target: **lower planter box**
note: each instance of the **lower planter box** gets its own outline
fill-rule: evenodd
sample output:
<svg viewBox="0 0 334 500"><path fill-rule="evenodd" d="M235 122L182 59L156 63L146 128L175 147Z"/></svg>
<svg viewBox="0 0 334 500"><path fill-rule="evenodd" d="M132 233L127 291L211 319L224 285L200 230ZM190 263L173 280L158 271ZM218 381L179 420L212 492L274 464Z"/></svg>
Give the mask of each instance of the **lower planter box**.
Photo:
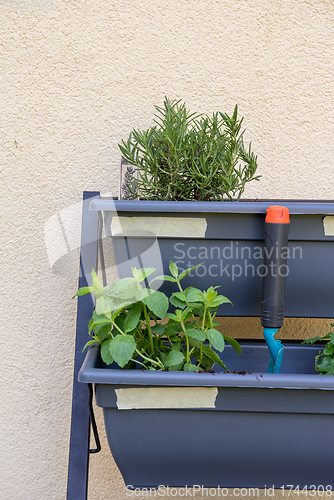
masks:
<svg viewBox="0 0 334 500"><path fill-rule="evenodd" d="M107 436L111 451L127 485L136 488L156 488L160 485L177 487L198 485L206 487L237 487L278 488L288 485L311 488L334 487L334 376L319 376L314 369L314 359L320 347L286 344L281 374L265 374L270 356L264 344L247 343L242 345L241 357L227 345L223 355L224 362L233 373L226 373L217 366L217 373L201 373L125 370L104 365L100 357L98 346L91 346L79 374L79 381L95 384L96 403L103 408Z"/></svg>

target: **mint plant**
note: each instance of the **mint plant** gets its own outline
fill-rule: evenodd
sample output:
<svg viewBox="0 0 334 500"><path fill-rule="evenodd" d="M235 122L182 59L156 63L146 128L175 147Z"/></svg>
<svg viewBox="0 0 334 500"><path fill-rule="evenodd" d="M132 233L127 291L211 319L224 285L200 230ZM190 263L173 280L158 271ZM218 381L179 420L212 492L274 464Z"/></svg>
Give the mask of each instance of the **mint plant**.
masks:
<svg viewBox="0 0 334 500"><path fill-rule="evenodd" d="M313 344L317 341L327 340L327 341L323 350L318 353L315 358L315 367L318 373L328 375L334 375L334 332L331 331L322 337L317 336L313 338L305 340L300 344ZM330 327L334 327L334 323L332 323Z"/></svg>
<svg viewBox="0 0 334 500"><path fill-rule="evenodd" d="M218 323L214 320L219 305L232 302L216 291L216 287L210 287L206 292L193 287L182 288L181 281L189 272L199 266L190 268L180 273L175 263L171 261L169 268L171 275L160 276L151 281L158 279L175 283L177 290L168 298L164 293L143 287L143 281L157 271L153 268L137 269L132 267L132 277L116 280L104 288L93 269L92 272L92 286L80 288L75 296L91 293L95 296L97 304L89 324L89 333L93 338L85 344L85 348L96 343L101 343L101 357L106 364L117 363L120 367L134 369L137 365L148 370L208 371L215 363L229 371L216 352L223 352L226 341L240 354L241 348L238 342L217 330ZM172 313L167 312L171 303L174 309Z"/></svg>
<svg viewBox="0 0 334 500"><path fill-rule="evenodd" d="M119 147L124 159L136 169L138 175L128 174L123 190L127 199L143 198L148 200L217 201L240 199L247 183L253 180L259 180L260 176L255 176L257 168L257 158L252 151L250 143L248 149L244 146L242 126L243 118L238 119L238 109L236 105L232 116L221 112L212 113L212 116L190 113L182 101L171 101L165 97L163 107L156 106L155 125L145 131L133 130L127 141L123 140Z"/></svg>

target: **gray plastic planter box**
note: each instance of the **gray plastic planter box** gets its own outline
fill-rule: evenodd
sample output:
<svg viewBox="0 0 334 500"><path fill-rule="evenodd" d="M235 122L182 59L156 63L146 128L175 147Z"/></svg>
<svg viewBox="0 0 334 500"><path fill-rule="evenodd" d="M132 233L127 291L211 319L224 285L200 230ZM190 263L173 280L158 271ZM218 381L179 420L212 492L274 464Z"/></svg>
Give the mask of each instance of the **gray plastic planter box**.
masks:
<svg viewBox="0 0 334 500"><path fill-rule="evenodd" d="M185 202L119 201L107 199L95 199L90 204L90 209L103 211L105 234L113 239L113 246L119 277L131 276L131 266L157 268L157 275L167 273L170 260L176 262L180 268L187 268L203 263L192 275L188 275L183 281L185 287L193 284L202 289L212 286L221 286L220 292L228 297L235 306L220 306L217 315L230 316L260 316L263 275L263 251L265 214L268 207L277 204L283 205L290 210L289 255L287 260L286 299L285 317L321 317L333 318L334 276L334 202L298 201L218 202ZM171 283L164 283L160 289L167 294L175 291ZM115 225L116 215L121 223Z"/></svg>
<svg viewBox="0 0 334 500"><path fill-rule="evenodd" d="M135 487L182 486L200 485L214 487L279 487L290 484L304 486L334 485L334 460L333 447L334 425L334 376L318 376L314 370L314 358L320 347L286 345L281 374L265 374L269 359L266 346L259 344L244 344L241 357L227 346L222 358L231 371L245 370L251 372L246 374L221 372L213 373L157 372L136 370L130 371L104 366L99 355L99 348L94 346L90 348L79 375L80 382L95 383L96 403L103 408L106 431L111 451L127 485ZM157 388L164 389L173 387L200 388L218 388L213 408L184 408L118 409L116 391L121 388ZM164 404L165 392L156 398L154 405Z"/></svg>

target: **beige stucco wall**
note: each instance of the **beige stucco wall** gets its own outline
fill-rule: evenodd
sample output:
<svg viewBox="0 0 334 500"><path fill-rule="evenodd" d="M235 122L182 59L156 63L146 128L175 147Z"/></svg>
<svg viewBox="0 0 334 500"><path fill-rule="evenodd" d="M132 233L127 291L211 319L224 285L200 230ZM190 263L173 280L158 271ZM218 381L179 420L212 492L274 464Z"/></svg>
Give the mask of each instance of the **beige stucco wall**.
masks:
<svg viewBox="0 0 334 500"><path fill-rule="evenodd" d="M218 110L231 112L236 102L245 118L246 140L251 139L259 158L261 182L248 185L246 197L313 198L331 199L333 195L334 119L333 107L334 97L334 5L332 0L151 0L110 2L53 0L54 10L35 13L24 11L1 12L0 71L1 211L1 308L2 312L0 425L1 431L0 496L5 500L60 500L66 497L66 489L76 305L71 299L77 288L77 256L63 277L51 271L44 234L45 224L51 217L81 200L83 190L95 190L116 195L120 157L117 144L134 127L144 127L151 123L153 104L160 104L165 96L184 99L191 109L207 112ZM102 453L91 458L89 500L127 499L121 477L107 449L104 438ZM328 321L307 322L297 326L303 331L322 334L327 332Z"/></svg>

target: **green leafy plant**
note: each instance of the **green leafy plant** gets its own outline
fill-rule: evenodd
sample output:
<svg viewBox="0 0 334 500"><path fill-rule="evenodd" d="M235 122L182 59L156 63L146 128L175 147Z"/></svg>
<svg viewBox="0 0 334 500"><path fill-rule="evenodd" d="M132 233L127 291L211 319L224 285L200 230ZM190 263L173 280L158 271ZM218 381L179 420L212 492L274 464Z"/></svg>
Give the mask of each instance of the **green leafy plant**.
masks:
<svg viewBox="0 0 334 500"><path fill-rule="evenodd" d="M257 158L251 150L251 143L248 149L245 148L241 129L243 118L239 120L237 116L238 110L236 105L232 116L218 111L211 116L189 113L184 103L165 98L163 108L156 106L155 125L145 131L133 130L127 141L123 140L119 147L124 159L136 168L136 173L129 171L126 176L125 197L129 199L140 198L159 200L177 200L222 201L225 197L231 200L235 198L239 199L244 191L246 183L253 180L259 180L260 176L255 176L257 168Z"/></svg>
<svg viewBox="0 0 334 500"><path fill-rule="evenodd" d="M327 341L323 350L319 352L316 356L315 361L315 367L319 374L323 374L330 375L334 375L334 332L331 331L322 337L317 336L313 338L309 339L303 341L302 344L313 344L317 341L321 341L325 340ZM330 327L334 327L334 323L332 323Z"/></svg>
<svg viewBox="0 0 334 500"><path fill-rule="evenodd" d="M162 292L153 290L149 287L145 288L142 283L156 271L152 268L140 269L132 268L132 276L115 281L103 288L94 270L92 270L92 286L79 289L75 296L91 293L95 296L97 303L89 324L89 334L93 337L84 347L97 343L101 343L101 357L106 364L117 363L121 368L134 368L138 365L147 370L167 370L202 371L211 369L215 363L227 370L216 351L223 352L226 340L240 355L241 349L237 341L223 334L216 329L218 322L214 321L219 304L232 303L225 297L218 294L213 286L204 292L194 287L182 288L181 281L195 266L180 273L175 263L171 261L169 267L171 275L156 277L151 283L159 278L176 284L177 290L169 298ZM174 309L171 313L167 312L171 303Z"/></svg>

